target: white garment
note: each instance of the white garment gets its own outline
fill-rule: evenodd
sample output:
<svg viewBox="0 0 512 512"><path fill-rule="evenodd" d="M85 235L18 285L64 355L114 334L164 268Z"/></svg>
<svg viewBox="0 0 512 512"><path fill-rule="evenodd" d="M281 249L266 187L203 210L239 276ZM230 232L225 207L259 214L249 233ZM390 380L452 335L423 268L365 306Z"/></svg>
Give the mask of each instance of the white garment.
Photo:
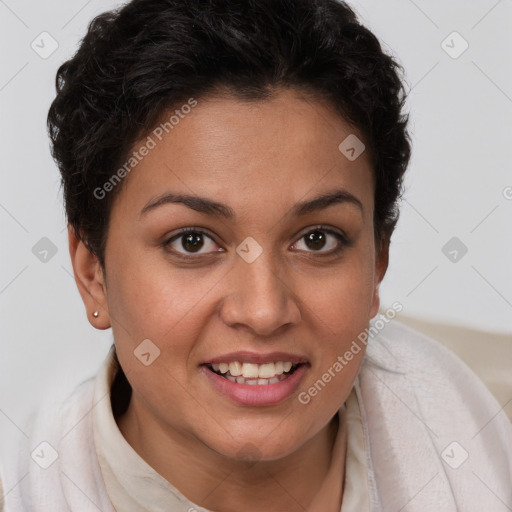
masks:
<svg viewBox="0 0 512 512"><path fill-rule="evenodd" d="M352 481L346 480L342 512L361 511L360 505L350 503L366 493L354 491L362 483L368 483L367 495L371 512L407 511L412 512L500 512L512 509L512 426L494 398L472 371L451 352L435 342L393 320L370 342L351 396L357 397L361 416L364 450L352 450L365 459L353 467L365 469L366 475L355 478L350 470L346 472L347 479L352 474ZM115 512L107 493L94 443L93 417L110 410L109 392L104 365L96 378L81 384L61 408L46 408L46 414L39 415L30 438L30 446L20 451L19 467L5 466L4 479L6 512ZM59 458L44 470L30 458L30 452L44 440L58 451ZM177 492L179 506L147 509L152 510L187 512L189 505L202 512ZM144 473L135 487L154 488L155 478ZM34 459L48 460L49 449L46 445L35 451ZM357 428L352 428L348 438L347 465L351 442L357 444ZM126 442L122 457L136 454ZM347 418L354 413L353 401L347 400ZM141 460L135 460L134 471L141 470ZM162 478L162 487L173 487ZM124 440L118 430L118 441Z"/></svg>

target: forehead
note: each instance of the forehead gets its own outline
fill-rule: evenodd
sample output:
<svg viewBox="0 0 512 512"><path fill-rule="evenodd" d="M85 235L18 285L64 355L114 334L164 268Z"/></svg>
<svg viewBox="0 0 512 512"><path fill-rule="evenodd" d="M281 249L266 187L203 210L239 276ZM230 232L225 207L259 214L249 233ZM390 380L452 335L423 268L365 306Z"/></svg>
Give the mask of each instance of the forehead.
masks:
<svg viewBox="0 0 512 512"><path fill-rule="evenodd" d="M373 210L373 178L368 156L364 150L355 160L353 151L346 152L347 144L359 152L363 146L361 134L342 119L331 106L296 90L281 90L270 99L251 101L241 100L231 96L199 98L192 108L176 108L162 116L161 123L133 146L132 151L140 154L142 146L150 147L126 176L118 201L142 210L149 200L169 191L214 198L242 214L252 215L269 203L292 204L333 188L344 188Z"/></svg>

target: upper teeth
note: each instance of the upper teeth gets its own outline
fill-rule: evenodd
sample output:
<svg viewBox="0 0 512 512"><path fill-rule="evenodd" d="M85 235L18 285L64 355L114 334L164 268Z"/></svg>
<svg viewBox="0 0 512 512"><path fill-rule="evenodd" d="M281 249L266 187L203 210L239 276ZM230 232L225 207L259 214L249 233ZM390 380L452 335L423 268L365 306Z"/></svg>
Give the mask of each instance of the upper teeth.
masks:
<svg viewBox="0 0 512 512"><path fill-rule="evenodd" d="M228 363L212 364L212 368L220 373L225 374L228 372L234 377L241 376L245 378L258 378L269 379L275 376L281 375L285 372L289 372L293 366L292 362L280 362L259 364L247 363L241 363L237 361Z"/></svg>

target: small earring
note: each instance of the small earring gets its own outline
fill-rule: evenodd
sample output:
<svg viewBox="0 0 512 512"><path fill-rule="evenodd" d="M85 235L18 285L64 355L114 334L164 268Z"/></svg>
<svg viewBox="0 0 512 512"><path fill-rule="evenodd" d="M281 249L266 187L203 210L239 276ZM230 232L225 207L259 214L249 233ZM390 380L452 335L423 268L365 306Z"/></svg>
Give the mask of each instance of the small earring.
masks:
<svg viewBox="0 0 512 512"><path fill-rule="evenodd" d="M92 314L92 315L94 318L98 318L99 317L99 313L98 311L94 311Z"/></svg>

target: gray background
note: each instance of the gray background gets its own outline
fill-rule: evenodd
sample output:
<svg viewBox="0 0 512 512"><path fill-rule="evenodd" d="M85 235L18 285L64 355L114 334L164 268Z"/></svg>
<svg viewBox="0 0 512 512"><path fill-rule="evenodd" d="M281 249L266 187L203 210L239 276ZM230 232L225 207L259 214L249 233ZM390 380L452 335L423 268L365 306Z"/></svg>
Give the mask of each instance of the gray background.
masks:
<svg viewBox="0 0 512 512"><path fill-rule="evenodd" d="M383 308L399 300L407 315L512 335L512 238L511 234L512 202L512 0L451 1L367 0L350 2L388 50L395 54L406 69L414 146L400 222L393 238L390 269L382 287ZM67 393L75 384L94 374L112 341L110 331L96 331L89 325L71 273L58 171L50 156L45 121L54 92L54 77L59 64L72 55L90 20L96 15L119 4L110 1L56 0L41 2L22 0L0 0L1 66L0 70L1 148L0 226L2 235L0 250L0 439L3 444L26 428L26 414L48 393ZM465 40L469 46L460 56ZM48 56L53 44L59 47ZM442 248L454 237L453 245ZM461 243L468 249L464 256Z"/></svg>

